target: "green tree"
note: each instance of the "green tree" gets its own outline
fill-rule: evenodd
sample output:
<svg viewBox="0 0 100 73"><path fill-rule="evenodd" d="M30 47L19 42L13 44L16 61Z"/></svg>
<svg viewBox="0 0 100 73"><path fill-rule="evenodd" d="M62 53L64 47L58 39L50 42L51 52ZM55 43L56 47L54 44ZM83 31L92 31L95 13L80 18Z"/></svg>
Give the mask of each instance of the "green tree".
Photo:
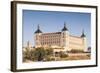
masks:
<svg viewBox="0 0 100 73"><path fill-rule="evenodd" d="M48 48L45 50L46 52L45 60L47 61L51 61L52 59L51 58L53 55L53 49L52 48Z"/></svg>
<svg viewBox="0 0 100 73"><path fill-rule="evenodd" d="M34 52L34 60L39 61L43 61L46 55L46 53L43 47L38 47L40 48L36 48Z"/></svg>
<svg viewBox="0 0 100 73"><path fill-rule="evenodd" d="M47 50L46 48L46 55L52 56L53 54L53 49L52 48L48 48Z"/></svg>
<svg viewBox="0 0 100 73"><path fill-rule="evenodd" d="M68 54L65 54L65 53L61 51L60 53L59 51L59 54L61 58L65 58L68 57Z"/></svg>
<svg viewBox="0 0 100 73"><path fill-rule="evenodd" d="M23 51L23 61L26 61L28 59L29 61L30 57L30 53L29 48L25 48L25 51Z"/></svg>

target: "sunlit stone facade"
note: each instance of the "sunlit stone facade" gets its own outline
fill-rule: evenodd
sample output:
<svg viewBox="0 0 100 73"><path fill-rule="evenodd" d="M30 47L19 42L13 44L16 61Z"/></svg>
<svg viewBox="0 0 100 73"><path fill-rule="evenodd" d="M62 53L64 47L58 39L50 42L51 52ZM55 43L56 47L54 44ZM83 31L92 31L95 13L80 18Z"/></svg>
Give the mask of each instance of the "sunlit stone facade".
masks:
<svg viewBox="0 0 100 73"><path fill-rule="evenodd" d="M86 42L86 37L83 31L81 35L82 36L76 36L70 35L70 34L67 28L65 23L64 22L64 26L62 30L60 31L62 32L57 32L47 33L43 33L40 29L39 24L37 30L36 29L34 39L35 43L35 47L51 47L55 49L57 51L65 51L76 50L80 50L85 51L87 47L87 42L86 44L87 40Z"/></svg>

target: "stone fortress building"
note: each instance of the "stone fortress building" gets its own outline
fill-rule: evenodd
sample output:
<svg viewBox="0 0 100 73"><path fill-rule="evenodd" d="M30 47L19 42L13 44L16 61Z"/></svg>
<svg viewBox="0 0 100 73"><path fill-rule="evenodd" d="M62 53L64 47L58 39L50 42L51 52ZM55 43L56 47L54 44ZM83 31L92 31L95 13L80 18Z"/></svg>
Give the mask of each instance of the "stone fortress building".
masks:
<svg viewBox="0 0 100 73"><path fill-rule="evenodd" d="M50 47L55 49L53 50L57 52L62 51L66 51L77 50L86 51L87 47L87 43L86 36L84 33L84 30L80 36L78 36L70 35L68 28L66 27L66 23L64 23L64 26L60 32L47 33L43 33L41 30L39 24L37 28L37 29L34 34L35 34L34 39L36 49L38 47Z"/></svg>

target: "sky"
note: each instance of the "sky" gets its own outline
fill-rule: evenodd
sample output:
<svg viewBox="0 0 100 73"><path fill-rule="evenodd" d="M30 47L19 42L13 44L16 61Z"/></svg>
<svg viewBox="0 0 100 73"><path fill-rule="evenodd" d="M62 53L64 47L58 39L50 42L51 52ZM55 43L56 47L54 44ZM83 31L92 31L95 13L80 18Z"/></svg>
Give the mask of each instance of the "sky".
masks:
<svg viewBox="0 0 100 73"><path fill-rule="evenodd" d="M29 41L32 46L34 46L34 33L37 29L38 23L40 26L40 28L43 33L52 32L57 32L61 31L62 27L63 29L64 23L65 22L70 34L76 36L81 36L83 29L86 36L88 45L87 43L87 45L90 46L91 44L91 15L90 13L70 12L60 12L56 11L58 12L54 11L41 11L27 10L23 10L23 25L22 23L23 27L22 29L23 37L22 35L23 39L23 46L26 46L27 42Z"/></svg>

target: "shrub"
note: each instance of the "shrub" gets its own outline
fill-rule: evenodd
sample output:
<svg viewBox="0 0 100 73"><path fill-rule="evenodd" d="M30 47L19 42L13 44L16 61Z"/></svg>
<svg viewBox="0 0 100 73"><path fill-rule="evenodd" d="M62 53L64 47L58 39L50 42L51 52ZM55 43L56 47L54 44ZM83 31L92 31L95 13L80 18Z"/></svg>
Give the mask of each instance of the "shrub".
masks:
<svg viewBox="0 0 100 73"><path fill-rule="evenodd" d="M53 49L51 48L45 49L42 47L37 47L39 48L34 48L34 50L29 50L29 48L26 48L26 51L23 51L23 61L29 60L34 61L46 61L44 60L50 61L52 59L50 58L53 54Z"/></svg>
<svg viewBox="0 0 100 73"><path fill-rule="evenodd" d="M27 58L29 61L30 57L30 52L28 48L24 48L27 50L25 51L23 51L23 61L26 61Z"/></svg>
<svg viewBox="0 0 100 73"><path fill-rule="evenodd" d="M85 51L81 50L72 49L70 52L73 53L83 53Z"/></svg>
<svg viewBox="0 0 100 73"><path fill-rule="evenodd" d="M43 61L43 59L44 59L46 55L46 50L45 52L44 48L40 47L38 48L36 48L34 52L34 59L37 61Z"/></svg>
<svg viewBox="0 0 100 73"><path fill-rule="evenodd" d="M45 50L46 52L47 57L48 55L51 56L53 55L53 49L51 48L49 48Z"/></svg>
<svg viewBox="0 0 100 73"><path fill-rule="evenodd" d="M60 56L61 58L65 58L68 57L68 54L63 53L65 52L60 52Z"/></svg>

